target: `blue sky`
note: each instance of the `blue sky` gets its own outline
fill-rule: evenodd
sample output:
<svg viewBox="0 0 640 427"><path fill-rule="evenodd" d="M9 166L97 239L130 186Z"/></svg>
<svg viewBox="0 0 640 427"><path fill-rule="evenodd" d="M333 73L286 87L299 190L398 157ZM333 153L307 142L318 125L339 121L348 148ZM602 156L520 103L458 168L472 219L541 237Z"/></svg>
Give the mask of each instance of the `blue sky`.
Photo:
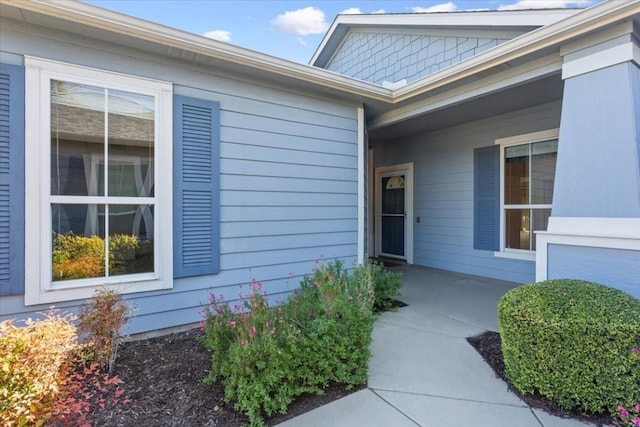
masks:
<svg viewBox="0 0 640 427"><path fill-rule="evenodd" d="M261 52L298 62L307 63L337 14L342 13L395 13L444 12L485 9L497 10L508 9L526 9L564 7L588 7L602 0L387 0L350 1L340 0L310 0L304 1L292 0L280 1L256 0L86 0L92 4L183 30L202 35Z"/></svg>

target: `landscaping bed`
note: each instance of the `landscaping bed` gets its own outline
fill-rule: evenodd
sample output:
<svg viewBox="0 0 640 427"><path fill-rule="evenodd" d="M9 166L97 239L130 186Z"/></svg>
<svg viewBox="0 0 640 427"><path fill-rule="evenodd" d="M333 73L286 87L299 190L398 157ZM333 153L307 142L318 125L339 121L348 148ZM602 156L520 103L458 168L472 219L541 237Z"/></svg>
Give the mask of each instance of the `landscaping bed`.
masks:
<svg viewBox="0 0 640 427"><path fill-rule="evenodd" d="M122 344L116 364L115 372L123 381L123 386L130 403L102 408L94 401L90 417L96 426L160 425L165 426L222 426L235 427L248 423L248 418L238 413L224 401L224 390L220 384L206 385L202 381L211 368L211 353L199 342L198 337L203 335L201 329L197 328L188 331ZM331 386L325 390L324 395L303 395L291 405L287 414L274 416L267 421L268 425L274 425L349 394L364 387L347 390L341 386Z"/></svg>

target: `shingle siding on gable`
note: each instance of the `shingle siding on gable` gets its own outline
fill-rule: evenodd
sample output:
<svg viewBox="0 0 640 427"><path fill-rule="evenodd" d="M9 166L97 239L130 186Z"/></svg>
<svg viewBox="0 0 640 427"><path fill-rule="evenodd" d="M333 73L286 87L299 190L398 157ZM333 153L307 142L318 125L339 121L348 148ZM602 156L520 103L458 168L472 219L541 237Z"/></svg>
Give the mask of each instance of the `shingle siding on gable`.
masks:
<svg viewBox="0 0 640 427"><path fill-rule="evenodd" d="M503 38L456 37L452 36L362 32L351 32L327 66L329 70L376 84L380 84L384 81L395 82L405 79L410 82L445 68L472 56L496 46L508 40Z"/></svg>

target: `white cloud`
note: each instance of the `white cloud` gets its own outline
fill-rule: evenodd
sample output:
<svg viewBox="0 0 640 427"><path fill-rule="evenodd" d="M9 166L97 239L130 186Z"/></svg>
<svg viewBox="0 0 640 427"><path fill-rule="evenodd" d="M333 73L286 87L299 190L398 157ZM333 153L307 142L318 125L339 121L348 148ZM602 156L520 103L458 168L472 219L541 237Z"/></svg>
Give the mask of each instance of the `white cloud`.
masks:
<svg viewBox="0 0 640 427"><path fill-rule="evenodd" d="M221 30L213 30L215 31L210 31L205 33L204 36L212 39L224 42L230 42L231 40L231 34L229 31Z"/></svg>
<svg viewBox="0 0 640 427"><path fill-rule="evenodd" d="M325 19L325 15L322 10L312 7L305 8L287 12L279 15L271 21L271 25L278 31L286 33L294 33L303 36L311 34L318 34L323 33L328 29L328 25Z"/></svg>
<svg viewBox="0 0 640 427"><path fill-rule="evenodd" d="M366 12L362 12L360 8L352 7L339 12L339 14L346 15L364 14ZM376 14L383 14L387 12L383 9L367 13Z"/></svg>
<svg viewBox="0 0 640 427"><path fill-rule="evenodd" d="M422 13L445 12L452 12L458 10L458 7L452 2L448 2L428 7L423 7L417 6L411 8L414 13Z"/></svg>
<svg viewBox="0 0 640 427"><path fill-rule="evenodd" d="M345 14L343 15L350 14L360 14L364 13L358 8L354 7L352 7L339 12L339 14Z"/></svg>
<svg viewBox="0 0 640 427"><path fill-rule="evenodd" d="M504 4L499 6L497 10L511 10L534 9L566 8L570 6L579 7L584 7L589 5L594 2L591 0L519 0L515 3L511 4Z"/></svg>

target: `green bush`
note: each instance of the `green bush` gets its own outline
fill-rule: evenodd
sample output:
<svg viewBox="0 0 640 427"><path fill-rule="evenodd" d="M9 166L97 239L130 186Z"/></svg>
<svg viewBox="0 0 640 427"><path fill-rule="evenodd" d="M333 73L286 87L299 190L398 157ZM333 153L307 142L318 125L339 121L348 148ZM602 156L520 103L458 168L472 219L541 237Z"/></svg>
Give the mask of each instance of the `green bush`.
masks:
<svg viewBox="0 0 640 427"><path fill-rule="evenodd" d="M392 272L384 269L383 263L378 261L373 260L368 263L367 268L362 268L355 271L355 274L365 273L369 275L374 285L374 293L375 297L374 306L377 311L382 312L387 311L393 308L393 300L400 295L400 288L403 282L402 272Z"/></svg>
<svg viewBox="0 0 640 427"><path fill-rule="evenodd" d="M620 403L631 404L640 400L640 359L632 350L640 341L640 301L625 293L596 283L566 279L548 281L522 286L512 290L502 297L498 305L499 323L506 374L511 383L523 393L530 394L536 391L567 409L577 408L583 411L598 413L606 411L613 413Z"/></svg>
<svg viewBox="0 0 640 427"><path fill-rule="evenodd" d="M285 413L289 404L298 396L306 392L321 393L324 387L333 382L345 384L349 387L366 382L372 330L375 317L373 313L373 285L368 274L359 271L361 267L351 276L342 268L342 264L337 261L329 264L319 264L312 275L303 281L299 290L283 305L270 307L261 291L261 283L252 281L250 294L242 297L241 304L231 307L212 294L210 306L205 309L205 345L213 350L211 374L204 381L210 383L221 380L224 387L226 401L234 403L235 409L248 415L252 425L262 425L264 415L269 416L276 412Z"/></svg>
<svg viewBox="0 0 640 427"><path fill-rule="evenodd" d="M98 236L83 236L69 232L67 233L54 233L53 239L52 262L52 272L54 280L66 280L105 276L105 246L104 239ZM109 267L110 275L132 274L142 272L148 272L153 270L153 242L149 240L142 240L136 236L124 234L114 234L109 237Z"/></svg>

